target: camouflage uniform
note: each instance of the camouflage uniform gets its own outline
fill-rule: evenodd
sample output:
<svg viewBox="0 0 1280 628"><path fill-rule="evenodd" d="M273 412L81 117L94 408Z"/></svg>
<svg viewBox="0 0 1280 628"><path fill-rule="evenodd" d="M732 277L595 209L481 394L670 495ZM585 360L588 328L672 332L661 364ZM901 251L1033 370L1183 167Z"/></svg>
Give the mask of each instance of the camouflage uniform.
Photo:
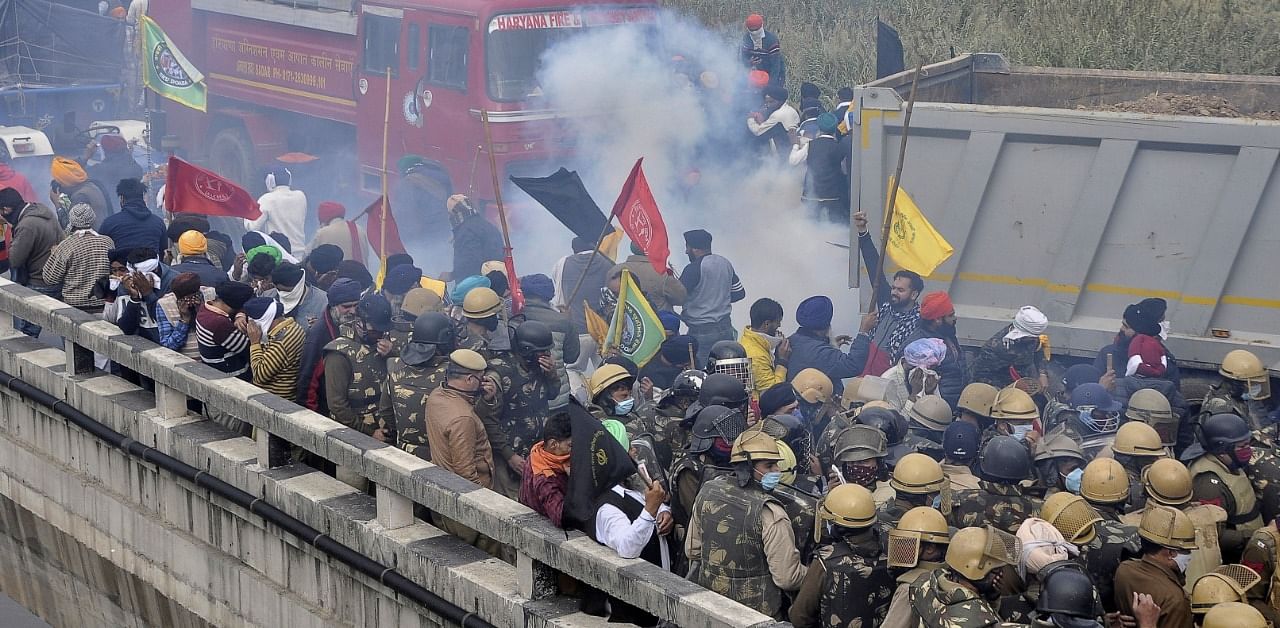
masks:
<svg viewBox="0 0 1280 628"><path fill-rule="evenodd" d="M1258 497L1263 520L1267 522L1273 521L1280 516L1280 458L1271 439L1260 436L1254 438L1252 458L1246 472Z"/></svg>
<svg viewBox="0 0 1280 628"><path fill-rule="evenodd" d="M1242 555L1241 563L1257 572L1262 578L1262 583L1250 589L1248 595L1250 602L1273 622L1280 614L1280 530L1272 523L1259 529L1253 534Z"/></svg>
<svg viewBox="0 0 1280 628"><path fill-rule="evenodd" d="M1214 414L1229 413L1245 418L1248 422L1251 428L1256 430L1267 424L1267 410L1264 402L1253 400L1247 401L1235 398L1231 393L1231 387L1224 382L1211 388L1202 402L1200 414L1196 418L1196 424L1202 423L1204 419Z"/></svg>
<svg viewBox="0 0 1280 628"><path fill-rule="evenodd" d="M392 357L398 356L410 340L412 333L413 322L404 320L397 317L393 321L393 325L392 329L388 334L388 338L392 345L392 352L388 355Z"/></svg>
<svg viewBox="0 0 1280 628"><path fill-rule="evenodd" d="M1027 626L1023 624L1003 622L991 606L974 591L953 581L942 568L920 579L909 591L912 607L921 620L920 625L925 628L963 628L999 626L1004 627Z"/></svg>
<svg viewBox="0 0 1280 628"><path fill-rule="evenodd" d="M790 610L790 619L795 628L829 627L852 628L871 628L883 621L893 594L893 579L884 563L880 560L881 548L875 534L868 530L818 547L815 553L815 560L802 585Z"/></svg>
<svg viewBox="0 0 1280 628"><path fill-rule="evenodd" d="M1080 558L1099 593L1100 599L1108 612L1116 611L1113 591L1115 571L1124 560L1141 557L1140 539L1136 527L1123 524L1117 521L1106 519L1103 513L1104 521L1094 522L1095 538L1088 543L1080 546Z"/></svg>
<svg viewBox="0 0 1280 628"><path fill-rule="evenodd" d="M912 426L904 437L901 445L906 449L912 452L924 453L940 463L946 456L941 443L941 433L923 428Z"/></svg>
<svg viewBox="0 0 1280 628"><path fill-rule="evenodd" d="M920 619L911 604L910 593L911 588L920 580L929 577L931 573L944 567L942 563L920 560L916 567L907 570L897 575L895 581L895 588L887 614L879 628L917 628L920 624Z"/></svg>
<svg viewBox="0 0 1280 628"><path fill-rule="evenodd" d="M486 376L492 378L497 384L499 398L495 408L479 407L478 412L484 424L495 458L495 487L512 499L519 494L520 477L506 462L514 454L526 459L533 445L541 440L542 429L550 413L548 404L559 392L558 376L553 373L548 375L539 370L529 370L519 359L501 359L516 357L504 352L487 352L486 358L491 358Z"/></svg>
<svg viewBox="0 0 1280 628"><path fill-rule="evenodd" d="M380 408L383 412L391 411L396 418L397 434L397 444L400 448L425 460L430 460L430 451L426 427L425 407L427 398L431 392L445 383L445 369L449 361L448 356L437 356L422 366L408 366L399 357L388 359L387 378L383 384Z"/></svg>
<svg viewBox="0 0 1280 628"><path fill-rule="evenodd" d="M977 527L989 524L1012 535L1016 533L1022 522L1038 513L1042 504L1042 500L1024 495L1019 486L1011 484L1001 484L979 479L979 489L954 491L951 500L943 502L943 514L947 516L948 523L956 528Z"/></svg>
<svg viewBox="0 0 1280 628"><path fill-rule="evenodd" d="M702 535L701 564L689 576L693 582L771 617L779 617L784 604L784 592L775 584L769 568L761 526L762 513L768 503L779 504L773 496L755 488L741 489L730 476L717 478L704 485L694 505L693 516Z"/></svg>
<svg viewBox="0 0 1280 628"><path fill-rule="evenodd" d="M351 376L346 386L347 407L345 411L334 412L330 399L331 411L336 421L370 436L379 429L393 436L395 431L394 415L380 411L382 381L386 379L386 359L378 354L376 348L356 340L354 328L350 324L341 326L341 335L333 340L324 347L325 355L336 354L345 358L350 367Z"/></svg>
<svg viewBox="0 0 1280 628"><path fill-rule="evenodd" d="M809 565L814 551L813 531L815 526L815 514L817 505L822 496L801 489L793 485L779 484L771 494L783 507L791 523L796 540L796 546L800 553L802 564Z"/></svg>
<svg viewBox="0 0 1280 628"><path fill-rule="evenodd" d="M1036 379L1046 367L1038 338L1028 337L1006 344L1004 340L1005 335L1013 328L1010 324L991 337L980 350L972 365L971 382L980 382L992 385L998 389L1009 385L1014 382L1011 369L1016 371L1019 377Z"/></svg>
<svg viewBox="0 0 1280 628"><path fill-rule="evenodd" d="M680 423L684 418L682 414L677 416L664 412L664 408L657 408L650 404L638 404L637 409L627 416L622 418L625 426L633 441L638 437L647 437L656 455L658 467L649 469L652 475L665 474L666 469L671 467L673 460L673 451L682 450L687 444L686 439L681 433L688 434L680 427Z"/></svg>
<svg viewBox="0 0 1280 628"><path fill-rule="evenodd" d="M815 428L822 427L812 432L817 436L813 437L815 445L812 452L818 457L820 466L825 474L835 462L835 442L838 434L852 425L852 421L843 414L832 414L824 426L820 421L815 424Z"/></svg>
<svg viewBox="0 0 1280 628"><path fill-rule="evenodd" d="M673 517L678 528L687 527L693 511L693 505L702 487L710 481L734 473L731 467L714 465L702 454L687 453L671 467L669 476L675 489L671 505Z"/></svg>

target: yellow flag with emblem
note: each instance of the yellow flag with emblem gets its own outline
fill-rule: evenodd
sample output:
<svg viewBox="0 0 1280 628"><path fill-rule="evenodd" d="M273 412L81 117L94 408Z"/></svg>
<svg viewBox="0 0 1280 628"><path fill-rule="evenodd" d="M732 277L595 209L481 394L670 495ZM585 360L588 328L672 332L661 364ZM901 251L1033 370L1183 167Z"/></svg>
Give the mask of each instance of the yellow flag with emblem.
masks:
<svg viewBox="0 0 1280 628"><path fill-rule="evenodd" d="M946 240L929 222L904 188L899 187L891 228L886 246L889 257L900 267L917 273L923 277L928 277L953 254L954 249ZM891 177L888 189L892 190L893 182Z"/></svg>

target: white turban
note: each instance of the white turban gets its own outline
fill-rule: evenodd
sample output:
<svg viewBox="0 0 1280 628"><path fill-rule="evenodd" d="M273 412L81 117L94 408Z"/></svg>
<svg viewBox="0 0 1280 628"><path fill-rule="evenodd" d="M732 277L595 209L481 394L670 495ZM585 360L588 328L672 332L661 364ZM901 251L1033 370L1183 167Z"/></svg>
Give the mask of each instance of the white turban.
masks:
<svg viewBox="0 0 1280 628"><path fill-rule="evenodd" d="M1028 305L1020 308L1019 312L1015 315L1012 329L1005 335L1004 339L1007 343L1028 337L1037 337L1046 331L1048 323L1047 317L1036 307Z"/></svg>

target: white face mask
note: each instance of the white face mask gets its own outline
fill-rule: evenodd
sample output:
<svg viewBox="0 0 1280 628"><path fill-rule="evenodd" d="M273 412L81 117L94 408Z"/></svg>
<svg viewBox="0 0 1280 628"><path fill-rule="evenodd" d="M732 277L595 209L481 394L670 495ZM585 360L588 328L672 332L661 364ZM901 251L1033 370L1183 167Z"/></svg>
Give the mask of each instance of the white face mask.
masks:
<svg viewBox="0 0 1280 628"><path fill-rule="evenodd" d="M1159 323L1160 329L1159 337L1163 340L1167 340L1170 330L1171 326L1169 321L1166 320Z"/></svg>
<svg viewBox="0 0 1280 628"><path fill-rule="evenodd" d="M1180 573L1185 573L1188 569L1191 558L1191 553L1180 553L1175 556L1174 560Z"/></svg>
<svg viewBox="0 0 1280 628"><path fill-rule="evenodd" d="M1029 422L1024 424L1016 424L1012 425L1012 436L1021 441L1026 441L1026 435L1033 429L1033 425Z"/></svg>

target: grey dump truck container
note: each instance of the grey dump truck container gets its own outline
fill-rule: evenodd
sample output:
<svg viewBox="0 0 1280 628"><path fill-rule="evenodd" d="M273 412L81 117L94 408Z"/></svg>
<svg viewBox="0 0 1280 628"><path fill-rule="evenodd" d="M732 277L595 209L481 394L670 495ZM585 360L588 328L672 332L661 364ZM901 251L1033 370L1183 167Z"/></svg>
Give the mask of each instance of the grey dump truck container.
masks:
<svg viewBox="0 0 1280 628"><path fill-rule="evenodd" d="M947 290L956 305L961 341L978 346L1004 326L1021 305L1036 305L1048 315L1053 354L1092 357L1116 335L1125 306L1150 296L1166 298L1172 330L1168 344L1182 365L1212 369L1228 351L1243 347L1256 353L1276 376L1280 365L1280 122L1243 118L1203 117L1093 111L1088 108L1136 100L1153 92L1221 96L1245 114L1280 106L1280 77L1267 77L1014 67L998 54L971 54L924 68L911 121L902 186L956 251L926 282L926 290ZM852 200L875 225L880 224L899 151L912 70L857 88L849 117L853 139ZM851 278L858 269L850 258Z"/></svg>

